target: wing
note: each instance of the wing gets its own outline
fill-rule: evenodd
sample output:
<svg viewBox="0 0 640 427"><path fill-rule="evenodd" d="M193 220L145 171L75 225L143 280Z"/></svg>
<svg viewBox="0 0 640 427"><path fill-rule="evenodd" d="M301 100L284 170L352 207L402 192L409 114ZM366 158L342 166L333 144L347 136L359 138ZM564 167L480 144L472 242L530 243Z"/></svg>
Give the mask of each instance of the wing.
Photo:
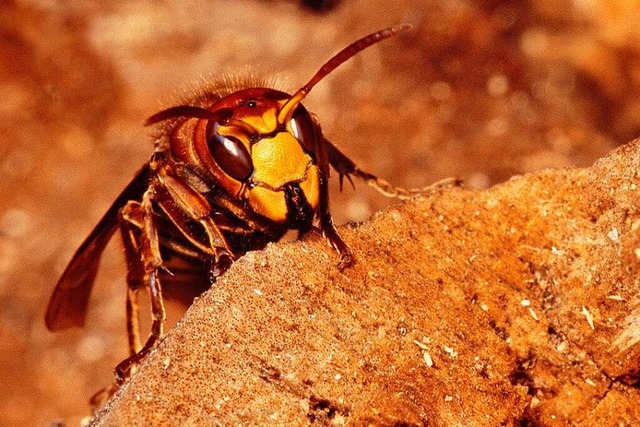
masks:
<svg viewBox="0 0 640 427"><path fill-rule="evenodd" d="M98 269L101 255L119 225L119 210L130 200L140 200L147 186L151 170L147 164L139 170L133 179L117 198L90 234L81 245L64 271L55 288L48 305L45 317L45 323L49 330L54 331L62 330L74 326L84 327L89 298Z"/></svg>

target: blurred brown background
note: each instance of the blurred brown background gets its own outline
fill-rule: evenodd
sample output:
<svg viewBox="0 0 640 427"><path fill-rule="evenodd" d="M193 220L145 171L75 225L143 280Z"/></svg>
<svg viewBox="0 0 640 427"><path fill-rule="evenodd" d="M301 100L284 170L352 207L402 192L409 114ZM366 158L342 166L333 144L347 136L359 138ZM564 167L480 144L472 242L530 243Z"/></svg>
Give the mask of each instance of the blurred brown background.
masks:
<svg viewBox="0 0 640 427"><path fill-rule="evenodd" d="M88 396L112 380L112 369L127 353L124 325L124 269L117 241L107 251L94 293L87 328L53 335L43 325L44 308L57 279L73 252L151 151L152 142L142 124L146 117L182 98L185 90L220 75L253 72L274 77L291 92L304 83L333 53L364 34L402 21L415 25L414 32L386 41L351 60L315 88L304 104L318 115L327 136L367 170L403 186L422 186L449 176L463 177L470 187L484 188L518 174L549 167L586 166L615 146L640 135L640 1L617 0L472 1L468 0L348 0L325 2L326 9L319 12L294 0L136 1L0 1L0 425L44 425L61 418L73 425L88 413ZM338 222L361 221L388 202L360 184L357 191L333 192L333 212Z"/></svg>

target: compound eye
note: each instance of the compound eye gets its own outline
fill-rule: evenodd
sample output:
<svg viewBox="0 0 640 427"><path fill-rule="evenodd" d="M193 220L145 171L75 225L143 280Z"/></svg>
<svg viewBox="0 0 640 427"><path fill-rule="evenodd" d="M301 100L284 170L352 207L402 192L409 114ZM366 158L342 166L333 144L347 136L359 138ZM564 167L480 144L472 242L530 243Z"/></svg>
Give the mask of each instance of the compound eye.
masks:
<svg viewBox="0 0 640 427"><path fill-rule="evenodd" d="M315 154L316 141L317 137L315 124L307 110L300 104L295 111L290 122L290 128L292 133L306 152L310 154Z"/></svg>
<svg viewBox="0 0 640 427"><path fill-rule="evenodd" d="M232 136L223 136L218 133L218 129L220 125L218 121L211 121L207 124L206 133L208 147L213 158L225 173L234 179L240 181L245 181L253 174L253 166L251 157L244 144L239 140Z"/></svg>

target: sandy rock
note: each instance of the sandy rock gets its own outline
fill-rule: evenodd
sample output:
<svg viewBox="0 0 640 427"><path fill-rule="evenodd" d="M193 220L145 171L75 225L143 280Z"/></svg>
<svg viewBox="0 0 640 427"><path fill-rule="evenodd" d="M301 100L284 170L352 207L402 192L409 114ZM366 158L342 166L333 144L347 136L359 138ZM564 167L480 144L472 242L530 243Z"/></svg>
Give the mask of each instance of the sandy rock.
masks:
<svg viewBox="0 0 640 427"><path fill-rule="evenodd" d="M215 286L194 303L185 316L94 421L94 425L434 425L438 426L553 425L632 425L640 420L637 385L640 368L640 308L638 270L640 263L640 142L635 140L586 169L550 170L518 177L483 192L449 187L383 212L364 224L340 229L357 255L357 265L340 273L336 268L338 258L317 234L301 242L274 245L241 258Z"/></svg>

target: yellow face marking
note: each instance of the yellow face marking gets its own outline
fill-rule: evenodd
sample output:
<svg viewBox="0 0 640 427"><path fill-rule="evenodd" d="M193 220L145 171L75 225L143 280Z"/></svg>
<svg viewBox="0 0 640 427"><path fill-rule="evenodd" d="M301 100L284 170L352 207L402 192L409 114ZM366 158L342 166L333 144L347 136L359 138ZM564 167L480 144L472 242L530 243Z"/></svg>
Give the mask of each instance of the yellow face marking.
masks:
<svg viewBox="0 0 640 427"><path fill-rule="evenodd" d="M247 199L252 209L257 213L274 221L282 223L286 221L287 215L287 204L285 198L285 194L283 190L275 191L269 188L257 186L246 191ZM298 183L313 211L317 211L319 204L319 174L317 165L313 165L306 171L306 179Z"/></svg>
<svg viewBox="0 0 640 427"><path fill-rule="evenodd" d="M252 146L252 156L254 168L253 179L255 184L263 183L272 188L277 189L289 182L302 180L312 160L303 150L298 141L294 136L287 132L280 132L275 137L261 140Z"/></svg>
<svg viewBox="0 0 640 427"><path fill-rule="evenodd" d="M268 108L260 115L255 115L245 116L240 119L253 128L259 133L263 134L267 134L275 131L278 125L277 118L277 111L273 108Z"/></svg>
<svg viewBox="0 0 640 427"><path fill-rule="evenodd" d="M276 222L285 222L287 215L287 207L285 199L285 195L283 191L273 191L264 187L255 187L248 191L248 200L251 207L255 212Z"/></svg>

